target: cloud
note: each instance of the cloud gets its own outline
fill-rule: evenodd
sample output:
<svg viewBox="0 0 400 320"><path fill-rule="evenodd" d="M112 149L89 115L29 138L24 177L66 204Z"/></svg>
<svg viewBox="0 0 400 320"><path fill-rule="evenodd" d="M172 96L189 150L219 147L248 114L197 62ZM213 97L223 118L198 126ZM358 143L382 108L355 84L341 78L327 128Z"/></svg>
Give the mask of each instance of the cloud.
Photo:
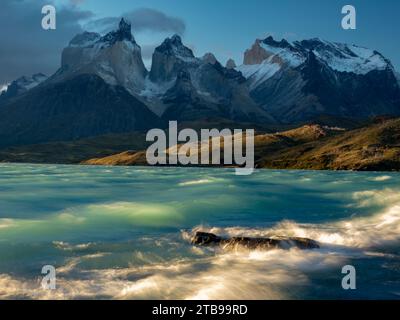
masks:
<svg viewBox="0 0 400 320"><path fill-rule="evenodd" d="M94 20L85 25L85 29L102 33L115 29L122 16L132 22L133 33L146 31L157 32L176 33L182 35L186 29L186 24L182 19L169 16L162 12L154 9L146 8L142 8L125 13L119 17L110 17Z"/></svg>
<svg viewBox="0 0 400 320"><path fill-rule="evenodd" d="M61 53L63 49L75 35L86 30L104 33L116 28L121 17L109 17L97 19L92 12L82 10L80 6L85 0L70 0L63 2L56 0L2 0L0 14L0 30L7 30L7 32L0 32L0 84L8 83L24 75L30 75L41 72L47 75L54 73L60 65ZM133 31L134 35L144 35L151 33L151 42L141 40L144 60L149 60L156 46L154 43L160 44L167 34L176 33L182 35L186 29L184 21L178 18L169 16L157 10L146 8L141 8L121 15L132 22ZM41 10L44 5L55 4L57 11L57 29L46 31L41 28L42 17Z"/></svg>
<svg viewBox="0 0 400 320"><path fill-rule="evenodd" d="M142 56L144 60L147 60L152 59L152 56L156 47L160 45L158 44L151 44L147 45L144 45L141 47L142 51Z"/></svg>
<svg viewBox="0 0 400 320"><path fill-rule="evenodd" d="M51 74L59 67L61 51L75 34L83 31L79 23L93 17L93 13L81 10L75 6L56 6L57 12L57 30L44 31L41 27L41 23L42 17L41 10L44 5L55 3L50 0L37 0L33 1L25 0L2 0L0 14L0 31L0 83L7 83L23 75L29 75L40 72Z"/></svg>
<svg viewBox="0 0 400 320"><path fill-rule="evenodd" d="M81 4L86 0L70 0L70 3L73 5L77 5Z"/></svg>

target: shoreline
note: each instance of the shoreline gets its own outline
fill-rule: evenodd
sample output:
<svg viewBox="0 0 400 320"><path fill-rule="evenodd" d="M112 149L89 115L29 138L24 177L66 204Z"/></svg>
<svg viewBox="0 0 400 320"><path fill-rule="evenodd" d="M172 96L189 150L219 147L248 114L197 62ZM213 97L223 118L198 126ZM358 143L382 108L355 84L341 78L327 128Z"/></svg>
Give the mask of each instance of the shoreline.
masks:
<svg viewBox="0 0 400 320"><path fill-rule="evenodd" d="M175 166L167 165L158 165L154 166L150 165L114 165L100 164L96 165L92 164L72 163L44 163L22 162L0 162L0 166L3 165L16 165L47 166L58 166L81 167L91 167L118 168L116 167L125 168L151 168L160 169L164 168L169 169L174 169L178 168L187 169L206 169L221 170L236 169L241 167L229 166L185 166L179 165ZM310 169L288 168L254 168L254 172L261 171L280 171L309 172L328 172L351 173L396 173L400 174L400 170L355 170L347 169L349 170L341 169L336 170L332 169Z"/></svg>

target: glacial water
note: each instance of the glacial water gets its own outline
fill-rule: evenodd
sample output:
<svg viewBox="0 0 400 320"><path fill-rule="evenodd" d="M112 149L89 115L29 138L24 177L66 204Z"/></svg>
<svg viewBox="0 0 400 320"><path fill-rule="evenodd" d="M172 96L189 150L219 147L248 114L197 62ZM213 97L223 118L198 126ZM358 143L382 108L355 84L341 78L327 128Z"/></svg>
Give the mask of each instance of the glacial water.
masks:
<svg viewBox="0 0 400 320"><path fill-rule="evenodd" d="M55 299L321 299L400 299L400 175L396 173L370 173L260 170L249 176L236 176L231 169L99 167L42 165L2 164L0 168L0 298ZM297 249L261 251L238 250L229 252L216 248L193 247L188 240L195 230L209 231L219 235L270 236L275 235L309 237L322 243L319 250L303 251ZM57 290L45 290L41 288L41 270L44 265L52 265L56 268ZM353 265L357 272L357 290L342 290L342 268L346 265Z"/></svg>

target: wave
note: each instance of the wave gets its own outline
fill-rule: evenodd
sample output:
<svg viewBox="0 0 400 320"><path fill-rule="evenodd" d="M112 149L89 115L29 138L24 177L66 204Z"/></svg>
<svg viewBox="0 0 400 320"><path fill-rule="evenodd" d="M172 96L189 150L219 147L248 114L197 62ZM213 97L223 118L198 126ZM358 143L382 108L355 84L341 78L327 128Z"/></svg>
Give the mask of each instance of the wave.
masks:
<svg viewBox="0 0 400 320"><path fill-rule="evenodd" d="M23 298L34 299L80 299L95 298L118 299L178 299L187 300L198 299L202 300L211 299L284 299L296 298L300 293L302 287L307 285L309 281L305 273L334 267L343 259L339 256L327 255L323 251L303 253L298 250L291 250L284 254L279 250L272 250L267 252L253 251L246 254L230 253L190 260L185 259L139 267L133 267L121 269L115 268L84 271L79 269L79 261L89 257L74 258L64 266L57 269L57 290L52 291L41 290L39 280L18 279L7 275L0 275L0 298L5 299Z"/></svg>
<svg viewBox="0 0 400 320"><path fill-rule="evenodd" d="M223 228L218 227L196 226L188 235L185 231L183 235L186 239L190 238L193 233L200 230L220 235L229 236L269 237L274 236L284 236L310 238L319 242L323 245L337 245L355 248L366 248L383 245L387 243L395 242L400 240L400 192L392 189L386 189L384 190L378 190L358 192L353 194L353 198L356 202L356 206L360 208L381 205L387 205L386 209L377 214L365 217L354 217L350 219L337 222L320 224L302 224L292 221L283 221L276 225L270 228L254 228L232 227Z"/></svg>
<svg viewBox="0 0 400 320"><path fill-rule="evenodd" d="M220 182L224 181L226 179L218 178L205 178L203 179L193 180L182 182L177 185L181 186L185 186L200 185L213 183Z"/></svg>
<svg viewBox="0 0 400 320"><path fill-rule="evenodd" d="M5 299L17 298L40 299L85 299L89 298L110 299L273 299L304 299L306 290L315 287L314 279L322 276L336 282L340 291L341 268L353 259L363 257L370 259L374 257L384 258L389 254L379 249L388 244L397 244L400 239L400 193L393 189L358 192L353 194L354 205L359 208L384 205L384 209L373 215L362 217L355 216L338 222L315 224L303 224L292 221L283 221L270 228L258 228L198 226L188 232L182 231L183 239L189 240L190 234L200 229L220 235L266 237L275 235L305 237L320 241L322 249L305 251L297 249L285 250L275 249L268 251L259 250L226 252L207 248L193 247L184 240L176 250L181 251L190 247L192 251L192 256L179 255L171 259L155 258L147 259L145 264L128 266L123 268L100 263L96 269L96 262L108 258L107 253L99 251L89 254L84 250L93 244L87 243L73 245L61 242L52 243L60 250L73 250L75 255L82 251L83 256L74 256L57 269L57 291L41 291L39 279L23 279L7 274L0 274L0 298ZM88 270L82 266L89 261L94 264ZM144 249L134 254L144 256L148 253Z"/></svg>

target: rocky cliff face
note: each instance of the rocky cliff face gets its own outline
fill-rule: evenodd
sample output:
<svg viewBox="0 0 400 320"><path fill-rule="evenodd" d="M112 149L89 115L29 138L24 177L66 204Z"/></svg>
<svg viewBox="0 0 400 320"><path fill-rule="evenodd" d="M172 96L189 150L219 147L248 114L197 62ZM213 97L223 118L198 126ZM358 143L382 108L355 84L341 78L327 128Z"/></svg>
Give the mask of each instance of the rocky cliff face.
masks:
<svg viewBox="0 0 400 320"><path fill-rule="evenodd" d="M318 39L290 42L285 40L277 41L271 37L257 41L245 53L243 65L237 67L232 59L224 67L211 52L197 58L191 49L184 44L180 36L176 35L166 39L154 52L151 70L147 71L143 63L140 48L131 32L131 25L122 18L118 29L103 36L97 33L85 32L73 38L62 54L62 67L48 79L42 75L16 80L0 98L0 141L4 144L43 142L55 139L75 139L97 134L143 130L163 124L167 120L190 121L232 121L236 123L271 124L288 124L309 122L321 117L341 122L344 117L352 122L383 114L400 115L400 90L398 78L390 61L376 51L353 45L334 43Z"/></svg>
<svg viewBox="0 0 400 320"><path fill-rule="evenodd" d="M121 85L134 95L144 89L144 82L147 72L142 59L140 46L137 44L131 32L131 24L122 19L117 30L109 33L102 37L96 33L90 33L86 32L75 37L65 49L62 54L62 66L60 71L55 78L57 80L63 79L80 74L95 74L111 85Z"/></svg>
<svg viewBox="0 0 400 320"><path fill-rule="evenodd" d="M223 67L212 53L207 53L201 58L195 57L191 49L185 46L179 36L176 35L165 40L154 52L151 72L149 76L150 86L156 88L157 96L152 95L148 96L150 101L162 101L163 106L162 117L169 120L198 120L206 118L223 118L238 121L260 122L264 121L270 123L276 121L263 110L253 101L245 84L246 79L236 70ZM145 96L150 92L145 92Z"/></svg>
<svg viewBox="0 0 400 320"><path fill-rule="evenodd" d="M0 104L4 103L36 87L42 83L47 80L48 77L42 73L38 73L31 76L24 76L12 82L7 87L4 91L0 92Z"/></svg>
<svg viewBox="0 0 400 320"><path fill-rule="evenodd" d="M199 59L195 58L192 50L183 45L180 36L174 34L174 36L165 40L160 46L155 49L153 56L152 65L150 73L150 80L157 83L164 82L168 82L175 79L180 71L188 68L192 66L194 67L199 64Z"/></svg>
<svg viewBox="0 0 400 320"><path fill-rule="evenodd" d="M263 40L257 40L253 47L245 53L244 64L237 68L246 77L253 99L278 120L289 123L310 120L322 114L327 115L354 118L367 118L382 114L400 115L400 89L396 78L394 69L390 62L378 52L358 46L333 43L317 39L306 40L290 43L285 40L275 41L271 36Z"/></svg>
<svg viewBox="0 0 400 320"><path fill-rule="evenodd" d="M35 88L27 94L22 96L13 103L0 108L0 147L14 145L32 144L53 141L67 141L112 133L121 133L146 130L162 126L160 119L155 115L142 103L135 98L124 88L120 86L111 86L98 76L85 74L77 76L63 82L51 83L45 86Z"/></svg>

